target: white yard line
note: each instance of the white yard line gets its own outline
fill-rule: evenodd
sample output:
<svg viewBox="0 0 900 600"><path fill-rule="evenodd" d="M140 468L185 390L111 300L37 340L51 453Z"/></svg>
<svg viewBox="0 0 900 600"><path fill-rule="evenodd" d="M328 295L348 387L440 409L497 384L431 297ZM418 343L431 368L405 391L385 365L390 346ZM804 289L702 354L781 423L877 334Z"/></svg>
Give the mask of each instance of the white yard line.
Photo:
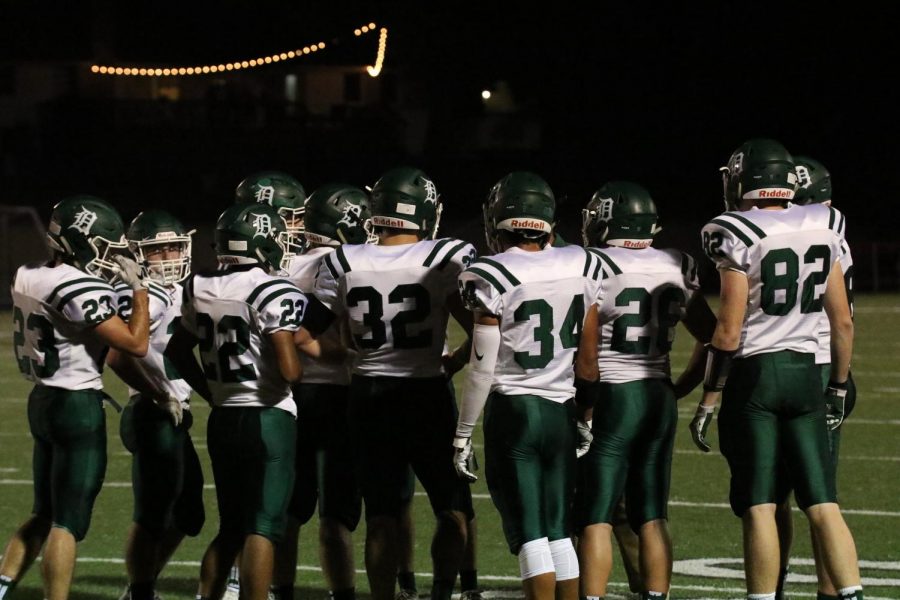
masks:
<svg viewBox="0 0 900 600"><path fill-rule="evenodd" d="M688 576L699 577L711 577L728 580L741 578L743 574L727 568L717 568L709 565L741 564L741 559L693 559L684 561L675 561L674 570L675 578ZM719 594L746 594L745 588L741 587L675 583L671 586L673 590L683 590L691 592L709 592ZM485 594L486 598L511 599L522 598L522 594L516 589L509 590L488 590ZM88 564L124 564L124 558L78 557L76 562ZM516 576L490 575L479 573L479 578L485 581L519 583L521 578ZM884 587L896 585L895 580L863 577L863 585ZM897 570L891 563L860 561L860 566L864 569L868 568ZM168 567L199 568L200 561L173 560L168 563ZM321 567L314 565L297 565L297 571L312 572L321 572ZM790 596L795 597L815 598L817 594L792 590ZM611 582L607 585L614 588L625 589L629 586L623 582ZM792 563L805 565L813 563L811 559L792 559ZM792 574L789 581L806 582L807 577ZM433 574L426 572L416 572L417 578L429 579ZM890 600L883 597L878 597L867 594L868 600ZM356 568L356 574L365 575L365 570ZM620 596L608 595L612 599Z"/></svg>

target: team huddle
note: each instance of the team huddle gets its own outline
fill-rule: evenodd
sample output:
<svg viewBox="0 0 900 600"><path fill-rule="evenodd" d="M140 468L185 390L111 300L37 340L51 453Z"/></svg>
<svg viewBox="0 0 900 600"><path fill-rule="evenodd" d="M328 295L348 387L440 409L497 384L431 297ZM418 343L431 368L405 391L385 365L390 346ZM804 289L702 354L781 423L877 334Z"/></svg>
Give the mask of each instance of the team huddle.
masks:
<svg viewBox="0 0 900 600"><path fill-rule="evenodd" d="M696 445L708 453L707 433L719 402L718 437L731 472L729 503L743 524L747 598L782 599L790 554L790 493L810 520L820 599L863 600L855 544L837 505L836 476L840 426L856 400L850 372L852 261L844 236L846 219L831 204L830 174L818 161L794 156L773 139L745 141L722 169L726 210L701 230L702 250L717 267L722 290L716 315L700 292L697 264L688 253L652 247L660 227L655 203L646 189L630 181L603 184L583 209L583 246L568 244L555 232L556 204L551 187L534 172L511 172L493 186L483 207L488 256L478 256L471 242L437 236L442 206L435 184L421 170L404 167L385 172L368 192L348 184L325 184L308 196L294 177L278 172L258 173L242 181L215 226L216 271L191 273L191 232L165 210L142 211L127 228L113 206L95 196L71 196L54 207L47 233L52 259L19 267L12 285L15 356L22 374L35 385L28 399L28 421L34 441L34 513L10 539L0 563L0 599L13 598L15 587L41 552L45 599L65 600L73 578L77 543L86 536L105 472L107 440L101 372L106 364L128 385L130 398L120 417L120 437L132 456L134 509L124 557L129 581L123 599L153 600L156 581L184 536L196 536L204 526L203 475L190 433L192 393L211 404L207 435L219 516L218 530L202 558L196 599L292 600L299 530L319 509L319 558L331 599L356 599L352 536L365 510L365 568L374 600L410 600L418 596L412 566L412 501L417 479L434 512L432 600L449 600L458 582L463 600L480 600L475 557L476 523L469 484L480 477L471 436L480 422L484 429L484 475L511 553L517 556L526 599L595 600L605 597L612 566L612 533L622 546L632 595L642 599L668 598L674 557L667 512L678 400L703 384L703 396L689 430ZM697 341L686 369L673 380L669 356L679 321ZM460 347L448 348L447 327L451 316L467 335ZM458 402L450 377L466 367Z"/></svg>

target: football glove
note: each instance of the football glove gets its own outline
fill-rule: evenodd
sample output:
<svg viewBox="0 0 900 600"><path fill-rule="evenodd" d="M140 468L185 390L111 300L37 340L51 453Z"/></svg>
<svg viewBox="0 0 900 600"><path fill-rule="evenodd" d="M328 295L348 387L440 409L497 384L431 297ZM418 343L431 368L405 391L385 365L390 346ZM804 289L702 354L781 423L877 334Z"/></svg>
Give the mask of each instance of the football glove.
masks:
<svg viewBox="0 0 900 600"><path fill-rule="evenodd" d="M455 437L453 443L455 451L454 458L454 468L458 477L463 480L469 483L475 482L478 478L474 473L478 468L477 462L474 452L471 438L465 438Z"/></svg>
<svg viewBox="0 0 900 600"><path fill-rule="evenodd" d="M119 267L118 277L126 284L130 286L133 290L137 290L146 287L145 283L142 276L142 270L138 263L132 259L123 255L117 255L112 258Z"/></svg>
<svg viewBox="0 0 900 600"><path fill-rule="evenodd" d="M826 419L826 423L830 431L838 429L855 401L856 389L851 376L848 376L847 382L839 383L829 381L825 391Z"/></svg>
<svg viewBox="0 0 900 600"><path fill-rule="evenodd" d="M581 419L576 419L577 426L578 438L576 450L576 458L580 458L589 452L593 437L591 430L591 424Z"/></svg>
<svg viewBox="0 0 900 600"><path fill-rule="evenodd" d="M181 402L176 398L170 395L166 395L155 399L154 402L158 407L166 413L176 429L182 422L183 418L183 410Z"/></svg>
<svg viewBox="0 0 900 600"><path fill-rule="evenodd" d="M693 441L698 448L704 452L709 452L712 448L706 441L706 436L709 426L713 419L715 406L704 406L702 403L698 405L696 413L689 426Z"/></svg>

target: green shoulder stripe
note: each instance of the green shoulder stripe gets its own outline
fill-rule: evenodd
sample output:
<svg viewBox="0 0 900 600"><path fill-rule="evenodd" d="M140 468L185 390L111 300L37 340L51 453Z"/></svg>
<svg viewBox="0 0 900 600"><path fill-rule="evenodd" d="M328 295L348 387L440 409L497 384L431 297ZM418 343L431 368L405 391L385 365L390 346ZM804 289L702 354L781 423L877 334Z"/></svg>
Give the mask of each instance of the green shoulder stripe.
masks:
<svg viewBox="0 0 900 600"><path fill-rule="evenodd" d="M451 242L451 239L445 238L437 242L423 263L423 266L430 267L440 251L444 247Z"/></svg>
<svg viewBox="0 0 900 600"><path fill-rule="evenodd" d="M599 275L602 280L605 276L602 270L602 263L598 255L592 252L588 249L586 249L586 253L587 257L583 273L585 277L590 276L590 279L597 280ZM592 273L591 270L592 266L594 267Z"/></svg>
<svg viewBox="0 0 900 600"><path fill-rule="evenodd" d="M252 305L262 292L271 287L277 285L284 285L282 284L291 285L287 281L280 279L276 279L264 283L256 287L247 298L246 302Z"/></svg>
<svg viewBox="0 0 900 600"><path fill-rule="evenodd" d="M109 285L102 286L99 285L95 286L88 286L77 289L68 293L60 299L55 308L59 312L61 312L66 304L73 299L84 293L97 291L104 292L102 291L114 293L114 290Z"/></svg>
<svg viewBox="0 0 900 600"><path fill-rule="evenodd" d="M167 294L156 289L152 287L148 288L149 294L155 297L164 303L165 306L167 307L171 305L171 300Z"/></svg>
<svg viewBox="0 0 900 600"><path fill-rule="evenodd" d="M336 280L338 279L338 275L337 271L334 266L331 259L331 252L323 257L323 263L329 271L333 279Z"/></svg>
<svg viewBox="0 0 900 600"><path fill-rule="evenodd" d="M488 272L481 269L477 267L470 266L467 271L479 276L487 281L497 289L500 294L504 294L506 290L494 276Z"/></svg>
<svg viewBox="0 0 900 600"><path fill-rule="evenodd" d="M609 256L602 252L598 250L592 250L608 267L614 275L618 275L623 274L621 270L618 266Z"/></svg>
<svg viewBox="0 0 900 600"><path fill-rule="evenodd" d="M728 217L732 218L737 220L743 224L761 240L765 238L766 236L765 232L750 220L747 218L741 215L733 213L728 213Z"/></svg>
<svg viewBox="0 0 900 600"><path fill-rule="evenodd" d="M443 259L438 263L437 268L439 270L443 270L450 261L454 255L455 255L468 244L468 242L460 241L444 255Z"/></svg>
<svg viewBox="0 0 900 600"><path fill-rule="evenodd" d="M106 283L100 278L87 276L70 280L62 283L52 290L46 301L49 304L53 304L53 302L62 290L73 285L84 284L93 284Z"/></svg>
<svg viewBox="0 0 900 600"><path fill-rule="evenodd" d="M717 218L710 221L710 222L726 229L739 238L748 248L754 244L753 240L735 225L721 218Z"/></svg>
<svg viewBox="0 0 900 600"><path fill-rule="evenodd" d="M520 285L520 281L503 265L501 263L486 257L481 257L476 262L488 265L494 268L504 276L512 286Z"/></svg>
<svg viewBox="0 0 900 600"><path fill-rule="evenodd" d="M266 305L275 299L284 295L292 293L299 293L299 291L296 287L293 286L289 287L283 287L274 291L261 300L256 308L257 312L262 312Z"/></svg>
<svg viewBox="0 0 900 600"><path fill-rule="evenodd" d="M837 226L835 228L835 222L837 219L838 212L833 208L829 206L828 208L830 213L829 222L829 229L831 229L843 237L844 233L843 228L844 230L845 218L842 212L840 215L840 220L837 222Z"/></svg>
<svg viewBox="0 0 900 600"><path fill-rule="evenodd" d="M349 263L346 258L343 247L338 246L333 254L335 255L340 264L344 274L349 273L351 270Z"/></svg>

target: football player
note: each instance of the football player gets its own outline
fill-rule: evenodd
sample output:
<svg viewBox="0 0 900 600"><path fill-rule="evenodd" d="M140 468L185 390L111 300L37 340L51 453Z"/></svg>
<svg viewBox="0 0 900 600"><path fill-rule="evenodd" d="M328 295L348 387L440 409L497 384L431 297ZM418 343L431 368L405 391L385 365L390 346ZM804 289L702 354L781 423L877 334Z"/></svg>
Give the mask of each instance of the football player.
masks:
<svg viewBox="0 0 900 600"><path fill-rule="evenodd" d="M832 193L830 173L823 164L812 158L794 155L794 161L799 185L792 202L801 205L821 203L831 207ZM829 447L831 451L832 467L836 473L840 441L840 423L852 411L856 398L856 389L851 375L848 371L848 390L843 407L831 405L826 406L827 418L833 422L838 422L837 428L828 427ZM782 559L778 590L781 597L787 573L793 532L788 487L785 491L786 500L778 505L776 516L781 547ZM823 389L827 387L831 365L830 326L826 315L822 314L820 318L819 343L815 362L821 370ZM842 239L840 261L852 315L853 308L852 288L853 268L852 257L845 238L846 224L842 223L839 232ZM816 564L819 600L836 600L837 591L822 563L819 559ZM814 556L820 556L821 550L817 540L812 538Z"/></svg>
<svg viewBox="0 0 900 600"><path fill-rule="evenodd" d="M475 313L474 337L453 446L455 450L454 465L460 478L470 482L476 479L472 466L472 433L485 402L484 436L487 482L493 502L500 513L509 550L518 557L526 599L578 598L579 562L571 541L570 508L574 488L576 452L585 453L591 441L585 421L594 402L580 397L584 419L576 412L573 361L578 349L579 386L587 392L596 391L597 313L601 259L577 246L553 248L549 244L555 221L555 201L552 190L542 178L530 172L512 172L495 185L484 208L486 234L494 256L476 260L460 275L459 285L466 307Z"/></svg>
<svg viewBox="0 0 900 600"><path fill-rule="evenodd" d="M147 354L149 337L148 291L137 263L127 256L123 222L115 209L102 199L80 194L60 201L52 211L47 237L52 256L44 263L26 264L18 268L12 286L15 357L20 372L35 385L28 398L28 422L34 442L33 463L34 501L32 514L10 538L0 563L0 598L10 598L14 587L44 548L42 566L45 599L64 600L68 595L76 559L76 544L84 538L89 528L93 504L103 482L106 465L106 424L103 406L104 395L101 377L104 355L109 347L138 357ZM110 282L115 276L133 290L132 316L128 324L117 315L116 293Z"/></svg>
<svg viewBox="0 0 900 600"><path fill-rule="evenodd" d="M275 208L284 220L286 229L282 236L281 243L285 249L281 264L281 269L287 269L292 259L303 252L305 243L304 236L305 190L296 178L286 173L278 171L260 171L247 176L236 186L234 199L236 203L255 202L267 204ZM223 600L239 600L240 592L239 570L240 556L238 555L230 572Z"/></svg>
<svg viewBox="0 0 900 600"><path fill-rule="evenodd" d="M579 465L580 476L576 501L576 523L583 530L579 537L582 594L588 598L604 598L612 564L611 530L617 505L624 491L627 498L626 511L631 529L639 533L639 561L643 584L642 599L667 598L672 570L672 544L667 525L667 503L677 416L676 391L672 384L669 357L677 324L680 320L701 344L710 341L716 320L699 289L696 264L688 254L674 250L659 250L652 247L654 236L661 230L655 204L646 188L630 181L612 181L599 188L583 212L583 238L604 264L601 291L599 346L600 398L593 411L593 445ZM697 359L687 372L699 372ZM679 382L683 394L689 391Z"/></svg>
<svg viewBox="0 0 900 600"><path fill-rule="evenodd" d="M189 433L193 418L189 409L190 387L164 358L163 353L180 317L182 296L181 282L191 273L191 234L173 215L161 210L149 210L141 213L132 221L126 234L130 249L144 269L144 278L149 281L150 329L150 349L145 357L139 359L111 348L106 362L129 386L130 401L121 415L120 434L124 445L133 454L132 475L134 502L133 520L126 542L126 568L130 582L122 600L153 600L156 578L185 535L196 536L201 530L205 517L202 495L203 479L200 463ZM130 320L133 301L130 287L121 283L116 285L120 317Z"/></svg>
<svg viewBox="0 0 900 600"><path fill-rule="evenodd" d="M353 556L352 533L357 527L361 514L361 500L354 471L351 441L347 421L347 397L353 356L338 362L303 357L304 381L294 386L293 393L297 408L297 436L296 477L293 494L288 510L288 526L286 534L277 552L273 590L276 600L292 599L297 562L298 529L312 518L318 502L319 524L319 556L330 597L334 600L353 600L355 596L355 566ZM324 256L331 255L341 244L363 244L374 239L366 230L370 216L370 203L366 192L353 186L339 183L323 185L311 194L305 204L305 229L306 249L303 254L295 256L288 267L288 279L309 296L314 292L316 274ZM324 345L343 349L340 323L336 320L317 340Z"/></svg>
<svg viewBox="0 0 900 600"><path fill-rule="evenodd" d="M274 547L284 533L287 506L293 489L296 436L296 408L289 386L300 379L302 370L293 340L306 306L306 297L290 282L270 275L279 271L284 252L282 241L286 226L277 211L265 203L239 203L226 209L216 223L215 244L220 270L207 275L193 275L185 282L181 321L164 353L191 387L212 404L207 433L220 518L219 531L207 549L202 562L198 598L219 598L223 593L229 569L240 551L241 596L253 600L266 600L273 573ZM192 350L199 345L202 368L197 363Z"/></svg>
<svg viewBox="0 0 900 600"><path fill-rule="evenodd" d="M719 418L720 446L731 470L730 502L734 513L743 520L747 597L765 600L775 597L779 572L779 543L775 521L776 505L780 499L779 463L784 460L799 507L806 513L814 538L820 541L819 557L842 599L863 599L855 543L836 502L835 473L831 466L827 428L840 424L828 420L824 405L842 406L847 393L853 338L853 325L841 268L843 215L824 204L790 205L798 184L793 158L780 143L765 138L746 141L733 153L723 172L726 212L708 223L702 230L703 249L719 270L721 285L718 321L708 353L703 397L690 427L695 442L702 451L710 451L704 437L721 394L723 398ZM823 308L831 326L831 369L823 403L820 370L814 363Z"/></svg>
<svg viewBox="0 0 900 600"><path fill-rule="evenodd" d="M397 548L398 522L402 511L410 465L427 493L438 522L431 551L434 571L433 599L447 600L452 592L466 542L464 486L456 477L451 462L455 410L441 359L449 314L453 314L467 333L471 330L471 317L464 309L455 290L457 276L476 253L472 244L451 238L434 239L442 207L433 180L418 169L403 167L387 171L372 188L372 224L379 238L378 245L344 245L323 258L316 280L316 300L310 307L310 319L303 324L314 335L319 335L336 319L348 318L351 337L358 352L349 391L349 424L356 449L356 467L367 512L366 567L373 599L393 599L398 562Z"/></svg>

